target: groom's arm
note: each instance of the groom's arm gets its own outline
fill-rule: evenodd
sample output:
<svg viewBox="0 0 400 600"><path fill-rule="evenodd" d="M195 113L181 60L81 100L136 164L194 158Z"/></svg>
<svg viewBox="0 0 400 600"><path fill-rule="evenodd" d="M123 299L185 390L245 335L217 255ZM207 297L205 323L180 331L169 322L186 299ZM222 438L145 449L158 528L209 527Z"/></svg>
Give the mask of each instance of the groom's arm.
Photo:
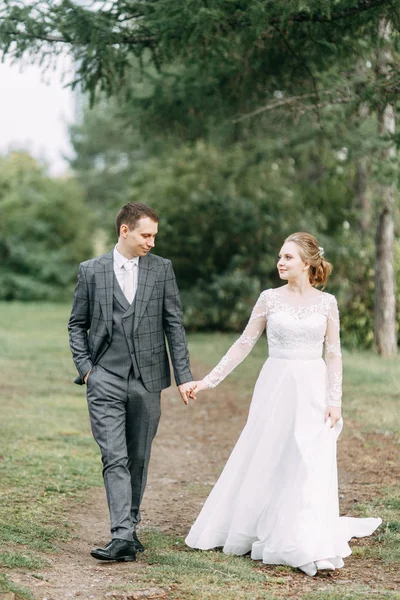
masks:
<svg viewBox="0 0 400 600"><path fill-rule="evenodd" d="M93 365L91 359L88 343L88 331L90 328L90 307L88 289L84 266L81 264L79 268L77 285L74 294L74 299L71 313L68 325L70 347L74 363L79 373L80 379L76 382L82 384L87 373L91 370Z"/></svg>
<svg viewBox="0 0 400 600"><path fill-rule="evenodd" d="M183 313L178 289L174 272L170 260L166 267L166 273L163 310L163 319L164 329L167 339L176 382L178 386L194 381L190 370L189 355L186 338L185 330L183 324Z"/></svg>

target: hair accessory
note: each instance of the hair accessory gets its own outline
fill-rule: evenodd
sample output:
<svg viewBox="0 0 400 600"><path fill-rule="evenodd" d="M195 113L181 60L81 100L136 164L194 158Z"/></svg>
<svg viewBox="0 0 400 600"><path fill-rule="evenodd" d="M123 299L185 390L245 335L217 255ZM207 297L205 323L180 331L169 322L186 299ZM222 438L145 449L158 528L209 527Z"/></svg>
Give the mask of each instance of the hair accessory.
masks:
<svg viewBox="0 0 400 600"><path fill-rule="evenodd" d="M324 249L323 247L319 247L319 253L322 258L324 255Z"/></svg>

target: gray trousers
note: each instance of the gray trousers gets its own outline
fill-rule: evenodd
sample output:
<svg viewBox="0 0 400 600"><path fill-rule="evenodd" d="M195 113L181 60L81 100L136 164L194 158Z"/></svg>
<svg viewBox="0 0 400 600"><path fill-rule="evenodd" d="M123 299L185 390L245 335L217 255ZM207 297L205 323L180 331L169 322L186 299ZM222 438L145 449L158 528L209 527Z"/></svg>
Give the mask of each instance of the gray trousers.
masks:
<svg viewBox="0 0 400 600"><path fill-rule="evenodd" d="M132 374L126 379L113 374L99 365L95 365L87 380L87 396L91 426L94 438L100 447L103 465L103 475L110 515L112 538L131 540L137 524L140 520L140 506L145 487L152 442L157 431L161 413L160 404L160 393L147 392L140 379L135 379Z"/></svg>

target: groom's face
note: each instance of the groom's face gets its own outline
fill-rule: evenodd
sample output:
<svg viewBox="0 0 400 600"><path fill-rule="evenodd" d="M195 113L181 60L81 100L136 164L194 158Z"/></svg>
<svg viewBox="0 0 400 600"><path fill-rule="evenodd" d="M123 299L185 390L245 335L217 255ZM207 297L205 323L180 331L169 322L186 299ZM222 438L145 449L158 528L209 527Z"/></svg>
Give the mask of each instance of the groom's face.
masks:
<svg viewBox="0 0 400 600"><path fill-rule="evenodd" d="M125 225L121 225L120 238L126 251L133 257L139 256L145 256L155 245L155 239L158 232L158 224L148 217L142 217L137 223L136 227L132 229Z"/></svg>

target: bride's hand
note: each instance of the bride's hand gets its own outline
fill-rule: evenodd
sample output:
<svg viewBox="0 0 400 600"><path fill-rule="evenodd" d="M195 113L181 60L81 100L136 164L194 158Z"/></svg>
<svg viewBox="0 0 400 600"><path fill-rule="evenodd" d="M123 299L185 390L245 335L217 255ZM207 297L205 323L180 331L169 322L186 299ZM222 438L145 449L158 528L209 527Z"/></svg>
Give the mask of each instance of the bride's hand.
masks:
<svg viewBox="0 0 400 600"><path fill-rule="evenodd" d="M208 385L204 382L204 378L203 380L195 381L195 386L191 391L188 396L192 399L196 399L196 394L201 391L209 389Z"/></svg>
<svg viewBox="0 0 400 600"><path fill-rule="evenodd" d="M336 406L328 406L328 407L325 418L325 422L327 422L329 418L331 421L331 428L333 428L337 422L341 419L341 408Z"/></svg>

